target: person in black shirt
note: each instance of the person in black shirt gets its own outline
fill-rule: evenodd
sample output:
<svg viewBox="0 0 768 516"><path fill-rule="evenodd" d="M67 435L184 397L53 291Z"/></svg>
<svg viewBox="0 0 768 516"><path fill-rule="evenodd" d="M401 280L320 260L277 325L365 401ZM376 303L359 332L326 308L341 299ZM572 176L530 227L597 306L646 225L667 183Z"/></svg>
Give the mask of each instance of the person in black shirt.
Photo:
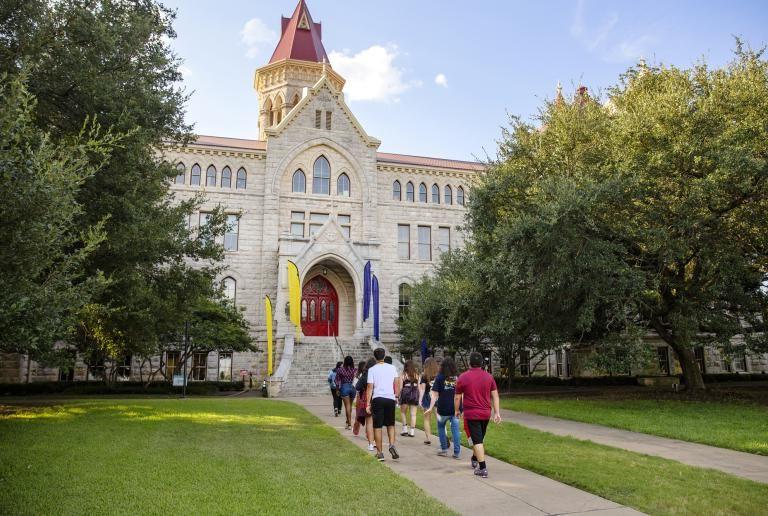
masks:
<svg viewBox="0 0 768 516"><path fill-rule="evenodd" d="M433 383L431 391L431 401L429 409L425 413L425 417L436 407L437 414L438 434L441 448L437 455L444 456L448 455L449 444L446 433L446 424L450 424L453 443L453 459L459 459L461 442L459 426L459 419L456 415L454 406L455 390L458 374L454 359L445 356L440 366L440 371Z"/></svg>

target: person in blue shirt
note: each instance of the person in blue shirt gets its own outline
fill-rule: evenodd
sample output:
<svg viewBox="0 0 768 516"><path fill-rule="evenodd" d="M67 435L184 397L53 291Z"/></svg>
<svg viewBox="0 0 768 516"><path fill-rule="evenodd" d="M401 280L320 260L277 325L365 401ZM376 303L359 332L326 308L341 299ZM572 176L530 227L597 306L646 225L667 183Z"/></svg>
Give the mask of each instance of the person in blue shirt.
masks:
<svg viewBox="0 0 768 516"><path fill-rule="evenodd" d="M425 412L425 418L436 408L437 415L438 433L441 448L437 455L448 456L449 443L446 433L446 425L450 424L453 443L453 459L459 459L461 437L460 439L459 419L455 413L454 400L458 373L454 360L446 356L441 363L439 372L432 384L430 406Z"/></svg>
<svg viewBox="0 0 768 516"><path fill-rule="evenodd" d="M336 366L329 371L327 378L333 399L334 416L338 417L341 411L342 399L336 384L336 375L337 369L342 366L342 362L337 362Z"/></svg>

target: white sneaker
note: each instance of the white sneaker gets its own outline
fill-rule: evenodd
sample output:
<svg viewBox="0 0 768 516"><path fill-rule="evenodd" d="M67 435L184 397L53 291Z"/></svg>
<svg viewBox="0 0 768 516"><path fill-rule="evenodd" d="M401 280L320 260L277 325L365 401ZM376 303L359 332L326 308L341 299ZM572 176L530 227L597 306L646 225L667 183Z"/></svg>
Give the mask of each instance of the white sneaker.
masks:
<svg viewBox="0 0 768 516"><path fill-rule="evenodd" d="M369 452L370 451L375 451L376 449L374 444L370 443L369 443L367 448Z"/></svg>
<svg viewBox="0 0 768 516"><path fill-rule="evenodd" d="M410 437L414 437L415 435L415 429L412 427L410 430L409 435Z"/></svg>

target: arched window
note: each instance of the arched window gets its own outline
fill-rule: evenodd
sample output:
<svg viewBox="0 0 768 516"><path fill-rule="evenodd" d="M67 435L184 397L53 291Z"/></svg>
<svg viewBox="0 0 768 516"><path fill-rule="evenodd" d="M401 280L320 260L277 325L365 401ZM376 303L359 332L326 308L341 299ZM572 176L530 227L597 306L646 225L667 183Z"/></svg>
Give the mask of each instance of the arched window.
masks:
<svg viewBox="0 0 768 516"><path fill-rule="evenodd" d="M350 180L346 173L342 173L337 180L337 195L341 196L350 197Z"/></svg>
<svg viewBox="0 0 768 516"><path fill-rule="evenodd" d="M282 120L282 110L284 102L282 97L278 96L275 100L274 105L275 116L274 118L275 124L279 124Z"/></svg>
<svg viewBox="0 0 768 516"><path fill-rule="evenodd" d="M419 201L423 203L425 203L428 201L427 196L427 188L425 184L422 182L419 186Z"/></svg>
<svg viewBox="0 0 768 516"><path fill-rule="evenodd" d="M444 203L447 205L451 205L453 201L452 189L450 185L446 185L444 189Z"/></svg>
<svg viewBox="0 0 768 516"><path fill-rule="evenodd" d="M456 196L456 200L458 205L463 205L465 204L465 200L464 191L463 187L459 186L457 189Z"/></svg>
<svg viewBox="0 0 768 516"><path fill-rule="evenodd" d="M310 301L309 310L309 320L311 321L315 321L316 319L316 302L314 299Z"/></svg>
<svg viewBox="0 0 768 516"><path fill-rule="evenodd" d="M320 313L320 320L322 321L326 321L327 319L327 302L325 299L321 300Z"/></svg>
<svg viewBox="0 0 768 516"><path fill-rule="evenodd" d="M201 182L201 168L198 164L194 164L191 169L190 185L199 186Z"/></svg>
<svg viewBox="0 0 768 516"><path fill-rule="evenodd" d="M226 277L222 280L222 284L225 296L234 303L236 300L236 280L231 277Z"/></svg>
<svg viewBox="0 0 768 516"><path fill-rule="evenodd" d="M395 200L400 201L401 199L401 183L397 180L393 182L392 193L392 199Z"/></svg>
<svg viewBox="0 0 768 516"><path fill-rule="evenodd" d="M247 174L245 169L241 167L237 172L236 184L236 188L239 189L246 189L246 186Z"/></svg>
<svg viewBox="0 0 768 516"><path fill-rule="evenodd" d="M307 303L306 299L302 299L301 306L301 320L306 322L307 318Z"/></svg>
<svg viewBox="0 0 768 516"><path fill-rule="evenodd" d="M306 178L304 173L300 168L294 172L292 179L292 192L297 193L306 193Z"/></svg>
<svg viewBox="0 0 768 516"><path fill-rule="evenodd" d="M266 115L268 124L268 126L270 126L274 125L274 113L272 109L272 103L271 99L267 99L267 101L265 102L263 110Z"/></svg>
<svg viewBox="0 0 768 516"><path fill-rule="evenodd" d="M313 168L313 188L312 190L313 194L323 194L330 195L330 165L328 161L324 156L320 156L315 162Z"/></svg>
<svg viewBox="0 0 768 516"><path fill-rule="evenodd" d="M298 93L296 93L293 98L292 108L293 107L294 107L299 103L300 99L300 97Z"/></svg>
<svg viewBox="0 0 768 516"><path fill-rule="evenodd" d="M185 166L183 163L179 162L176 166L177 174L175 181L176 184L184 184L185 182Z"/></svg>
<svg viewBox="0 0 768 516"><path fill-rule="evenodd" d="M225 188L231 188L231 177L232 175L231 170L229 166L225 166L222 170L221 182L221 186Z"/></svg>
<svg viewBox="0 0 768 516"><path fill-rule="evenodd" d="M398 314L399 320L403 320L403 318L407 315L409 308L410 302L411 286L405 283L400 283L398 290Z"/></svg>
<svg viewBox="0 0 768 516"><path fill-rule="evenodd" d="M438 185L437 184L433 184L431 191L432 203L439 204L440 202L440 190Z"/></svg>
<svg viewBox="0 0 768 516"><path fill-rule="evenodd" d="M414 187L413 183L409 182L408 182L406 186L406 200L409 201L413 202L414 200Z"/></svg>
<svg viewBox="0 0 768 516"><path fill-rule="evenodd" d="M216 168L212 165L211 165L207 168L206 177L206 186L216 186L216 181L217 173Z"/></svg>

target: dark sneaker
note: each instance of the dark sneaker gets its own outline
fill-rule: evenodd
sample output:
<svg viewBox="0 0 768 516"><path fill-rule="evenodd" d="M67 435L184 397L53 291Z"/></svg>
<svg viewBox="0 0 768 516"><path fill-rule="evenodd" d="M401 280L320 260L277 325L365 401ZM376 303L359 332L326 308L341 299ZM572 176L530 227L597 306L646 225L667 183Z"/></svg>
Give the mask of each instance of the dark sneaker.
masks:
<svg viewBox="0 0 768 516"><path fill-rule="evenodd" d="M460 455L459 454L456 454L452 455L453 460L454 459L458 459L456 460L460 459Z"/></svg>
<svg viewBox="0 0 768 516"><path fill-rule="evenodd" d="M448 455L448 451L446 450L442 450L441 448L441 450L437 452L437 455L443 457L447 457Z"/></svg>
<svg viewBox="0 0 768 516"><path fill-rule="evenodd" d="M380 452L376 454L376 457L379 462L384 462L385 460L384 454Z"/></svg>
<svg viewBox="0 0 768 516"><path fill-rule="evenodd" d="M488 472L487 468L479 468L474 470L474 475L478 476L482 478L488 478Z"/></svg>
<svg viewBox="0 0 768 516"><path fill-rule="evenodd" d="M393 459L399 459L399 455L395 447L391 445L389 448L389 451Z"/></svg>
<svg viewBox="0 0 768 516"><path fill-rule="evenodd" d="M471 465L473 469L477 469L479 465L479 462L473 457L471 460Z"/></svg>

